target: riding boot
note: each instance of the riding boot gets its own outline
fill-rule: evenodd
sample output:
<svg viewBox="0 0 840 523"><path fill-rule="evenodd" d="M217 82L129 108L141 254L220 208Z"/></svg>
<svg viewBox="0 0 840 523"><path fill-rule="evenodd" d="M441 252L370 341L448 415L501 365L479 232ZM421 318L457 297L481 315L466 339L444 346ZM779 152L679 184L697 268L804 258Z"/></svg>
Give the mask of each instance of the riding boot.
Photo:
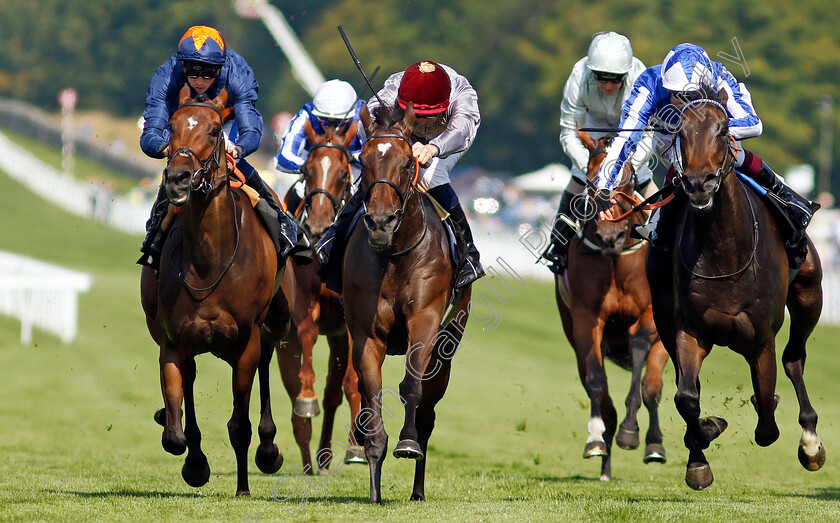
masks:
<svg viewBox="0 0 840 523"><path fill-rule="evenodd" d="M457 240L459 252L459 263L455 283L455 288L458 289L467 286L486 274L480 262L480 258L479 253L474 244L473 238L469 224L460 203L456 202L454 206L448 210L454 228L454 232Z"/></svg>
<svg viewBox="0 0 840 523"><path fill-rule="evenodd" d="M327 267L333 249L339 244L337 252L343 252L344 241L352 222L353 218L362 204L364 196L362 191L356 191L344 207L336 218L334 222L326 231L321 239L314 246L315 253L324 268Z"/></svg>
<svg viewBox="0 0 840 523"><path fill-rule="evenodd" d="M562 275L567 267L568 263L569 242L576 232L576 228L572 224L574 223L574 219L571 214L571 207L572 201L576 194L565 190L562 194L557 213L554 219L551 237L551 242L541 256L549 262L548 268L555 274Z"/></svg>
<svg viewBox="0 0 840 523"><path fill-rule="evenodd" d="M779 199L786 210L792 222L804 232L811 220L814 212L820 207L819 204L811 202L788 187L784 183L781 179L767 164L762 161L760 171L751 177L759 184Z"/></svg>
<svg viewBox="0 0 840 523"><path fill-rule="evenodd" d="M298 241L298 231L295 223L280 207L267 186L256 171L252 169L250 175L246 177L246 184L257 191L260 197L260 201L255 208L275 242L275 246L279 259L284 260Z"/></svg>
<svg viewBox="0 0 840 523"><path fill-rule="evenodd" d="M145 266L153 268L156 272L159 270L162 247L166 236L161 227L168 210L169 202L162 184L151 210L150 217L146 223L146 229L147 233L145 238L141 245L140 251L144 254L135 263Z"/></svg>

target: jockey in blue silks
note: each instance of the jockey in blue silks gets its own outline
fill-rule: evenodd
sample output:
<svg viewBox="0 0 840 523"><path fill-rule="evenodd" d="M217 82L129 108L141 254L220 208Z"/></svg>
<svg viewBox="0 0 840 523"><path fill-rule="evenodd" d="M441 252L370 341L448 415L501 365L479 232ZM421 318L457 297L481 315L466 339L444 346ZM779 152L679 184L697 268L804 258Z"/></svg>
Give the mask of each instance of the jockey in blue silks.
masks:
<svg viewBox="0 0 840 523"><path fill-rule="evenodd" d="M347 82L336 79L332 79L319 85L312 101L305 104L289 123L285 132L279 149L274 159L276 170L288 173L299 173L311 150L312 144L308 141L305 131L305 121L309 121L314 131L319 135L324 135L328 126L341 133L347 132L350 125L359 125L361 108L366 102L358 99L355 89ZM357 182L358 164L358 158L363 146L362 133L357 133L347 148L354 159L353 164L357 169L352 169L353 183ZM289 209L296 209L302 197L303 184L297 184L297 191L293 191L288 202Z"/></svg>
<svg viewBox="0 0 840 523"><path fill-rule="evenodd" d="M145 122L140 141L142 152L153 158L169 157L172 152L169 145L170 136L169 121L179 105L179 93L185 84L190 84L193 96L201 94L213 100L224 87L228 95L228 107L224 112L226 122L224 126L226 152L234 158L248 185L256 190L267 205L257 205L256 209L263 217L274 238L280 258L284 258L295 243L296 225L280 208L258 173L244 158L259 147L262 136L263 118L255 106L259 88L252 69L240 55L226 47L223 37L216 29L205 26L192 26L183 36L179 43L177 52L155 71L146 94ZM146 226L147 235L141 247L142 256L137 263L157 269L165 233L160 229L169 204L162 185Z"/></svg>
<svg viewBox="0 0 840 523"><path fill-rule="evenodd" d="M782 201L794 225L805 231L817 206L789 189L775 172L755 154L741 147L740 140L760 135L763 129L761 121L752 105L751 96L745 85L741 83L719 62L711 60L705 50L695 44L683 43L673 48L667 55L663 63L649 68L639 76L630 95L623 106L619 132L598 174L597 187L603 190L611 190L618 185L624 164L633 154L646 127L653 124L663 124L674 129L679 113L672 104L672 95L678 100L687 98L704 86L715 92L726 91L728 98L725 109L729 118L729 133L737 143L735 166L737 171L751 178ZM664 237L660 224L671 224L676 205L667 205L654 212L648 225L635 229L633 235L648 239L654 247L662 247L660 238ZM669 163L680 162L679 153L672 146L672 135L658 133L655 139L657 149ZM666 178L670 181L677 172L672 165Z"/></svg>

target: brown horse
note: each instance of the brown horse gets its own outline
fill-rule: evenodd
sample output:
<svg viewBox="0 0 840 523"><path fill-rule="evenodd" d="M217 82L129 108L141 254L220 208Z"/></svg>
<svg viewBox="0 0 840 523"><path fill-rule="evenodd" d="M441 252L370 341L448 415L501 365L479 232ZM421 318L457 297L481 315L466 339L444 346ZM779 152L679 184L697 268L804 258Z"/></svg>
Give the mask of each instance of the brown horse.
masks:
<svg viewBox="0 0 840 523"><path fill-rule="evenodd" d="M405 405L405 420L393 455L417 460L411 500L425 500L424 482L427 444L435 423L434 407L444 394L448 383L452 358L465 328L471 289L467 288L458 303L458 315L441 331L446 309L454 290L454 274L446 232L431 203L415 186L419 168L413 156L409 138L416 117L410 104L405 111L397 107L379 106L375 122L365 106L360 114L367 138L361 157L362 169L360 190L364 190L366 210L361 226L356 228L349 239L343 263L345 314L353 345L353 361L358 373L363 408L354 423L358 434L364 434L364 447L370 468L370 502L381 503L380 478L388 440L382 416L383 396L391 395ZM405 355L406 373L397 393L383 391L381 369L386 354Z"/></svg>
<svg viewBox="0 0 840 523"><path fill-rule="evenodd" d="M152 269L144 267L141 277L141 300L150 333L160 347L160 376L165 407L154 416L164 426L162 444L166 451L177 455L189 450L181 474L189 485L198 487L208 482L210 471L207 460L200 447L201 435L196 422L193 394L196 355L209 352L229 363L233 370L233 412L228 425L229 437L237 459L237 495L249 496L247 458L251 435L251 427L248 412L252 385L257 368L260 375L261 417L258 429L260 440L255 462L263 472L274 473L282 466L283 458L273 440L277 430L270 414L269 373L273 347L268 343L261 346L261 327L268 316L273 335L283 336L289 324L290 306L283 291L275 294L276 282L280 281L273 242L262 226L245 192L232 187L224 154L223 111L228 96L224 90L213 100L199 94L193 99L189 85L180 91L180 107L172 114L170 147L174 151L163 173L163 182L169 201L181 209L170 229L163 250L158 278ZM185 405L185 429L181 429L182 401ZM284 283L286 289L293 291L293 283Z"/></svg>
<svg viewBox="0 0 840 523"><path fill-rule="evenodd" d="M727 426L724 419L716 416L701 418L699 376L702 363L714 345L727 346L744 357L750 367L754 392L752 402L758 414L755 442L765 447L780 437L774 414L779 399L775 392L776 374L775 337L783 323L785 305L790 313L790 336L782 357L785 372L794 385L800 409L799 419L803 432L799 447L799 460L808 471L820 469L826 453L816 432L817 415L810 403L803 378L807 339L819 320L822 305L821 264L811 241L806 260L797 273L791 271L779 227L765 204L734 175L734 157L730 144L725 91L717 96L703 90L702 97L682 104L675 153L679 184L687 196L688 204L675 215L676 233L668 251L648 250L647 267L657 328L676 368L676 405L687 426L685 445L690 450L685 480L692 489L705 489L713 483L713 474L703 451Z"/></svg>
<svg viewBox="0 0 840 523"><path fill-rule="evenodd" d="M589 434L583 456L587 458L602 456L600 480L611 480L611 451L613 437L616 433L617 413L609 394L604 364L605 356L632 370L631 386L625 402L627 415L619 427L616 441L622 449L636 449L639 444L638 412L642 398L651 418L646 436L645 463L666 461L658 415L658 407L662 386L661 373L669 357L658 337L654 323L649 290L644 264L647 245L639 241L628 243L628 231L632 224L643 223L644 217L640 211L620 221L610 222L582 212L580 217L584 220L583 234L573 239L569 251L568 271L565 276L555 275L556 297L565 333L576 353L580 378L590 400ZM587 175L590 180L594 179L607 153L611 138L605 137L595 140L585 132L579 131L579 136L590 153ZM635 177L628 176L618 190L633 194ZM642 381L642 371L646 365L647 370ZM573 203L583 203L582 196ZM572 205L584 211L583 205Z"/></svg>
<svg viewBox="0 0 840 523"><path fill-rule="evenodd" d="M357 386L358 378L349 358L350 346L340 295L326 288L317 273L321 266L316 257L313 262L305 265L292 264L297 283L292 328L286 338L287 344L276 351L284 383L293 403L292 423L294 435L301 452L305 474L314 473L309 445L312 432L311 418L319 413L317 398L314 389L315 374L312 366L313 348L319 334L326 335L330 349L329 367L324 394L324 422L316 459L319 469L327 470L332 459L331 441L336 410L342 400L342 385L350 405L351 417L350 425L360 409L360 397ZM305 124L305 132L311 146L311 151L301 170L304 184L304 197L297 210L297 221L309 236L312 244L320 239L350 195L352 156L348 148L356 135L357 129L355 120L343 133L330 125L324 135L317 135L308 119ZM356 442L351 429L344 459L346 463L367 463L362 448Z"/></svg>

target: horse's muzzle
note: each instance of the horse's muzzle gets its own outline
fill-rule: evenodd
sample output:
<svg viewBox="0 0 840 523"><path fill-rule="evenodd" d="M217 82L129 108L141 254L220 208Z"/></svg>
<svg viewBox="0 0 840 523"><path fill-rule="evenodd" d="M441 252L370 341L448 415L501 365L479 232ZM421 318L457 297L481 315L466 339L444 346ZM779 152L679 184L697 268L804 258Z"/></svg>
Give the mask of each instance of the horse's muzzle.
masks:
<svg viewBox="0 0 840 523"><path fill-rule="evenodd" d="M400 223L400 219L396 214L378 215L365 214L363 220L368 233L368 242L372 249L377 252L387 252L393 248L394 235Z"/></svg>
<svg viewBox="0 0 840 523"><path fill-rule="evenodd" d="M176 206L180 206L187 202L189 195L189 188L192 174L189 170L183 169L170 169L168 168L164 170L164 187L168 198L171 203Z"/></svg>
<svg viewBox="0 0 840 523"><path fill-rule="evenodd" d="M700 175L688 175L681 177L681 185L691 204L696 210L703 210L712 207L714 193L719 189L719 178L716 173L711 172Z"/></svg>

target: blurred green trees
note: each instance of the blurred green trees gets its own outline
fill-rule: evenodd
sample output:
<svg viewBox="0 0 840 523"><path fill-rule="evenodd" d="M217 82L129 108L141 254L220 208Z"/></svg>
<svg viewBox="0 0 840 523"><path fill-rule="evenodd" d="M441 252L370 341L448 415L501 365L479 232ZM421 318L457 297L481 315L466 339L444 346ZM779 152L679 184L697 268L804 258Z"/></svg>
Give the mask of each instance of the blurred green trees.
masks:
<svg viewBox="0 0 840 523"><path fill-rule="evenodd" d="M780 169L793 163L818 163L819 99L825 93L840 101L840 43L834 31L840 16L832 0L809 0L802 2L762 1L677 3L665 1L625 0L621 2L573 0L447 1L338 0L321 2L272 0L284 13L326 78L341 77L360 87L363 83L335 27L343 25L368 72L381 65L375 87L389 74L425 57L450 65L468 77L478 91L484 121L475 144L463 163L518 174L563 158L557 139L560 97L572 64L586 53L592 33L611 29L629 36L637 56L648 65L658 64L673 45L687 41L698 43L748 85L764 125L764 135L748 145ZM261 86L259 107L268 122L277 111L296 111L309 97L291 76L289 64L260 21L237 17L230 0L0 0L0 96L24 99L50 110L57 109L55 98L61 88L71 86L79 90L81 107L107 110L120 115L140 115L151 72L174 52L178 40L188 25L207 24L220 28L230 45L252 63ZM718 53L736 54L732 39L736 38L747 67L721 57ZM840 162L835 162L833 187L840 189Z"/></svg>

